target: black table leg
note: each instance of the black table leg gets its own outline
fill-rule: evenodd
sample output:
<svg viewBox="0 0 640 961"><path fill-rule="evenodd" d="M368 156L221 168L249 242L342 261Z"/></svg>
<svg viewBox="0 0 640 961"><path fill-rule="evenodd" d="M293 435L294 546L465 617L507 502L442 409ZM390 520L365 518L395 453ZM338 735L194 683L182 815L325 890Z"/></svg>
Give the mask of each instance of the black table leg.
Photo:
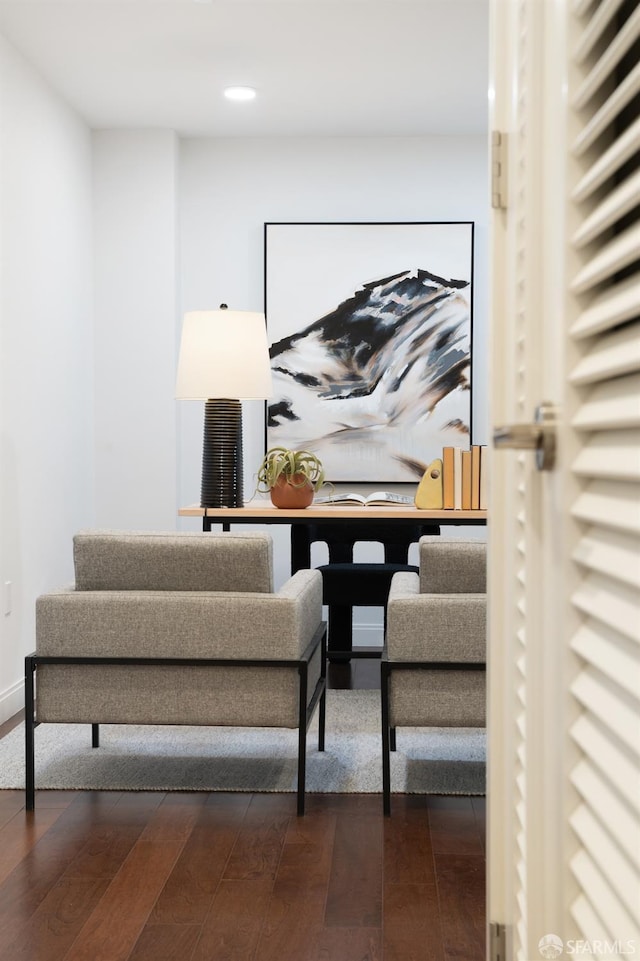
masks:
<svg viewBox="0 0 640 961"><path fill-rule="evenodd" d="M311 568L311 550L309 532L306 524L291 524L291 573L293 574L300 570Z"/></svg>

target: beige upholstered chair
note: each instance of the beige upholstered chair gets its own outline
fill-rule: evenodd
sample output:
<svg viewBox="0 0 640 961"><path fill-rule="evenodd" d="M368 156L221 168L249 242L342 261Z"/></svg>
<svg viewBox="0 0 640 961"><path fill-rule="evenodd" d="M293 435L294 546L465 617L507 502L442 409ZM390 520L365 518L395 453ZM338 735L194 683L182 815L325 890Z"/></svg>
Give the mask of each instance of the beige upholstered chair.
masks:
<svg viewBox="0 0 640 961"><path fill-rule="evenodd" d="M93 745L98 747L100 723L195 725L220 725L298 728L298 813L304 810L306 734L315 706L320 705L319 749L324 749L326 633L322 620L322 580L318 571L298 571L278 592L273 592L272 543L268 534L204 534L89 532L78 533L74 539L75 585L40 597L36 605L36 651L26 658L26 776L27 809L34 809L34 728L41 723L90 723L93 727Z"/></svg>
<svg viewBox="0 0 640 961"><path fill-rule="evenodd" d="M419 574L399 573L393 577L388 603L386 640L382 663L383 802L385 815L390 813L390 750L395 750L396 727L481 727L485 726L486 674L486 547L483 542L444 541L424 536L419 542Z"/></svg>

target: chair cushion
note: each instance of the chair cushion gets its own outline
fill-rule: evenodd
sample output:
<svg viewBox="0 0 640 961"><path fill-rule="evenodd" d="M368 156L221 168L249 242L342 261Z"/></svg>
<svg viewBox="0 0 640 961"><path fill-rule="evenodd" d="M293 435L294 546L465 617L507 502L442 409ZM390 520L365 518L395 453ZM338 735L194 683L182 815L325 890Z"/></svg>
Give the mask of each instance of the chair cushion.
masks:
<svg viewBox="0 0 640 961"><path fill-rule="evenodd" d="M263 533L230 534L96 531L81 531L74 538L75 589L79 591L244 591L270 593L273 589L272 560L272 541L270 535Z"/></svg>
<svg viewBox="0 0 640 961"><path fill-rule="evenodd" d="M405 564L375 563L324 564L316 569L321 572L323 581L323 604L340 604L352 606L382 606L386 604L392 577L399 572L419 572L417 567Z"/></svg>

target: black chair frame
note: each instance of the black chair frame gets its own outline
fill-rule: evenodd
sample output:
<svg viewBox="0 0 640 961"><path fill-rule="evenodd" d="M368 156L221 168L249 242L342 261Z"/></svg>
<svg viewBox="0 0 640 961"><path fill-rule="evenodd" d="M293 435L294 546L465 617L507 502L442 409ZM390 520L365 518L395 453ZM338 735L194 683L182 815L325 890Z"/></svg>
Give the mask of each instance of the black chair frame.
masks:
<svg viewBox="0 0 640 961"><path fill-rule="evenodd" d="M381 665L381 702L382 748L383 802L383 811L385 816L390 816L391 812L390 752L396 750L396 727L390 727L389 700L389 684L392 671L416 670L441 671L486 671L486 663L473 661L457 661L453 662L439 661L389 661L386 644L382 654Z"/></svg>
<svg viewBox="0 0 640 961"><path fill-rule="evenodd" d="M327 630L326 623L322 622L300 659L281 660L255 659L166 658L50 656L31 654L25 657L25 796L26 811L34 811L35 804L35 729L40 723L37 718L36 675L39 666L56 664L79 665L161 666L218 667L266 667L278 669L297 669L299 677L298 700L298 712L297 815L303 815L305 809L306 737L316 705L319 709L318 751L324 751L325 742L326 692L326 648ZM320 645L321 655L321 673L307 706L309 663ZM92 723L92 748L99 748L99 723Z"/></svg>

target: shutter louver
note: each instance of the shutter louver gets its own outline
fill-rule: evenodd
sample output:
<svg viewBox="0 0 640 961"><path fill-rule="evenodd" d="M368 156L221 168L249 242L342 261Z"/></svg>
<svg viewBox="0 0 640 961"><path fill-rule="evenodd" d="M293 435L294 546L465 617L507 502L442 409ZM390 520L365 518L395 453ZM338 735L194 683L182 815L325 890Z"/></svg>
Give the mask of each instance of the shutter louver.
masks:
<svg viewBox="0 0 640 961"><path fill-rule="evenodd" d="M596 295L590 304L583 308L570 331L573 337L578 339L612 329L637 316L640 299L640 277L636 276L617 284L613 284L600 294Z"/></svg>
<svg viewBox="0 0 640 961"><path fill-rule="evenodd" d="M576 845L570 868L578 888L569 911L584 939L634 940L640 951L640 827L637 804L640 793L640 625L637 612L640 587L640 311L640 121L637 104L640 88L640 66L637 55L640 32L640 6L621 0L573 3L573 28L577 29L570 101L581 127L572 146L578 169L571 197L579 225L571 239L577 265L570 287L575 318L570 333L581 354L569 377L577 400L572 426L577 433L578 449L572 468L582 487L570 513L582 526L573 558L581 575L571 601L582 623L570 641L577 664L570 690L578 715L570 731L578 757L569 776L578 797L569 818Z"/></svg>

